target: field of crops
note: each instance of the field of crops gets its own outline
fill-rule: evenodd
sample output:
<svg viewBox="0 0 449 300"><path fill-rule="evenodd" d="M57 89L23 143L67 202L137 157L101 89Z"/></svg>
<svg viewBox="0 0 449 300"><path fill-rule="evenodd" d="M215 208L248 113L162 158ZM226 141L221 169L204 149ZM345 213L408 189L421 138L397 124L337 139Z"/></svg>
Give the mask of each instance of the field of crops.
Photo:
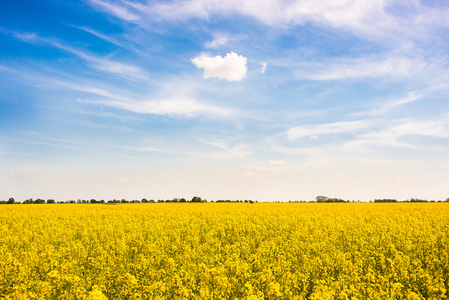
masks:
<svg viewBox="0 0 449 300"><path fill-rule="evenodd" d="M0 299L447 299L449 286L449 204L443 203L390 204L356 203L329 204L263 203L162 203L158 204L120 204L116 205L92 204L4 205L0 207Z"/></svg>

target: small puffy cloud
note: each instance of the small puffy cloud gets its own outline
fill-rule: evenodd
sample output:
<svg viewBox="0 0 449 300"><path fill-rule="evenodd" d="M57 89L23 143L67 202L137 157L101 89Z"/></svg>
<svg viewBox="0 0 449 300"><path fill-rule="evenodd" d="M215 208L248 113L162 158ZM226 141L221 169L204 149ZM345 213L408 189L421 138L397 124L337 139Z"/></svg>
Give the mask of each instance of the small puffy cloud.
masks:
<svg viewBox="0 0 449 300"><path fill-rule="evenodd" d="M266 72L267 66L267 64L268 63L264 62L259 63L261 64L260 73L263 74Z"/></svg>
<svg viewBox="0 0 449 300"><path fill-rule="evenodd" d="M192 59L192 63L198 68L204 68L204 78L218 78L230 81L237 81L241 80L245 77L247 70L247 58L237 54L233 52L229 52L225 57L218 56L212 57L206 54L201 55Z"/></svg>
<svg viewBox="0 0 449 300"><path fill-rule="evenodd" d="M214 49L224 46L228 43L230 39L228 35L227 34L217 33L215 35L214 33L214 38L212 41L205 43L205 47Z"/></svg>
<svg viewBox="0 0 449 300"><path fill-rule="evenodd" d="M264 181L264 178L271 175L283 173L282 168L285 164L285 162L283 161L276 161L268 160L268 164L256 166L246 166L245 169L245 174L241 177L248 179L250 179L258 181Z"/></svg>
<svg viewBox="0 0 449 300"><path fill-rule="evenodd" d="M15 172L11 170L9 170L8 173L10 177L14 178L18 177L18 174Z"/></svg>
<svg viewBox="0 0 449 300"><path fill-rule="evenodd" d="M278 161L268 160L268 163L273 166L284 166L285 164L285 162L283 161Z"/></svg>

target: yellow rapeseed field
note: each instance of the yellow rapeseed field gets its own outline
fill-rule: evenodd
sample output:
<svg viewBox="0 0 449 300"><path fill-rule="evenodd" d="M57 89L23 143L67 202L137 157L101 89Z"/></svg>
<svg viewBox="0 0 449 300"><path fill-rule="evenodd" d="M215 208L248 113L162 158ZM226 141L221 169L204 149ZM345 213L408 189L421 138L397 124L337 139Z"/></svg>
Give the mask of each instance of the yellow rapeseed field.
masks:
<svg viewBox="0 0 449 300"><path fill-rule="evenodd" d="M354 203L328 204L274 203L158 203L154 204L129 204L107 205L102 204L8 205L0 206L0 299L447 299L449 286L449 203L396 203L392 204Z"/></svg>

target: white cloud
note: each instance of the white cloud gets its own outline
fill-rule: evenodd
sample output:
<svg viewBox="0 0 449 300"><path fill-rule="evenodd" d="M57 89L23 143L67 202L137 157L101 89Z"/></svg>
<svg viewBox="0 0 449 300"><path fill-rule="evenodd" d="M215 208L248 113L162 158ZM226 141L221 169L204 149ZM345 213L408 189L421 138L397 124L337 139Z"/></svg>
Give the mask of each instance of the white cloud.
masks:
<svg viewBox="0 0 449 300"><path fill-rule="evenodd" d="M404 57L389 57L385 58L377 57L362 57L358 58L340 58L337 60L324 62L316 62L304 64L302 69L295 72L296 79L304 79L322 81L338 80L351 79L389 77L400 78L412 76L424 70L428 65L424 62L416 59L412 59Z"/></svg>
<svg viewBox="0 0 449 300"><path fill-rule="evenodd" d="M244 158L252 154L253 152L249 150L247 146L245 145L237 145L237 146L226 148L219 152L216 152L209 155L212 157L222 159L239 159Z"/></svg>
<svg viewBox="0 0 449 300"><path fill-rule="evenodd" d="M93 5L120 19L136 23L145 28L153 28L147 23L168 21L177 22L184 22L194 18L209 20L216 16L232 17L234 15L246 16L272 27L284 28L311 23L321 27L329 27L346 30L364 38L386 41L395 46L402 40L428 40L441 39L437 33L437 28L447 28L449 24L447 16L449 12L449 7L444 4L432 6L420 1L388 0L322 0L318 2L311 0L291 0L287 1L271 0L226 0L193 0L165 1L161 0L149 1L145 4L135 1L89 0Z"/></svg>
<svg viewBox="0 0 449 300"><path fill-rule="evenodd" d="M431 146L404 141L404 138L408 136L422 136L436 138L449 138L449 122L445 119L423 120L420 121L404 119L384 124L383 128L364 133L359 134L357 138L351 141L345 143L344 148L350 150L363 150L367 147L393 147L406 148L423 149L437 151L448 150L444 148Z"/></svg>
<svg viewBox="0 0 449 300"><path fill-rule="evenodd" d="M395 126L390 130L399 136L410 135L418 135L434 137L447 138L449 137L449 120L441 120L436 119L432 120L428 120L418 121L411 120Z"/></svg>
<svg viewBox="0 0 449 300"><path fill-rule="evenodd" d="M212 57L206 54L201 55L192 59L192 63L198 68L204 68L204 78L217 78L224 79L230 81L237 81L241 80L245 77L247 70L247 58L237 54L233 52L229 52L225 57L218 56Z"/></svg>
<svg viewBox="0 0 449 300"><path fill-rule="evenodd" d="M123 146L119 146L122 148L134 151L147 152L162 152L162 150L152 147L135 147Z"/></svg>
<svg viewBox="0 0 449 300"><path fill-rule="evenodd" d="M277 173L281 173L281 170L278 169L273 167L259 166L246 166L246 168L249 172L251 175L259 173L270 173L274 174Z"/></svg>
<svg viewBox="0 0 449 300"><path fill-rule="evenodd" d="M100 7L108 13L126 21L136 21L140 19L140 16L129 12L128 10L121 6L107 2L99 0L88 0L95 5Z"/></svg>
<svg viewBox="0 0 449 300"><path fill-rule="evenodd" d="M218 152L211 152L210 156L215 158L226 159L243 158L253 153L250 151L248 146L243 144L239 145L231 146L226 143L226 142L214 140L208 140L210 139L206 140L201 140L203 143L220 149L220 151Z"/></svg>
<svg viewBox="0 0 449 300"><path fill-rule="evenodd" d="M12 32L12 35L16 38L25 42L31 43L40 42L47 42L49 41L45 40L37 35L36 33L24 32Z"/></svg>
<svg viewBox="0 0 449 300"><path fill-rule="evenodd" d="M142 114L149 114L164 115L184 117L193 117L201 115L212 117L227 117L233 114L233 110L205 104L191 98L176 97L178 98L169 98L160 100L140 101L123 101L111 99L99 102L101 104L126 110Z"/></svg>
<svg viewBox="0 0 449 300"><path fill-rule="evenodd" d="M214 38L212 41L205 43L205 47L215 49L227 45L230 40L228 34L220 33L216 33L214 34Z"/></svg>
<svg viewBox="0 0 449 300"><path fill-rule="evenodd" d="M146 5L132 6L139 9L141 13L150 14L154 19L161 20L185 21L192 18L210 19L213 15L228 15L237 14L250 17L270 26L277 27L284 27L314 23L320 26L328 26L336 28L342 28L368 38L376 38L395 37L400 33L412 38L426 38L427 27L441 27L448 26L447 15L448 7L433 7L426 6L417 1L387 0L368 1L358 0L323 0L319 1L307 0L282 1L276 0L230 0L226 1L218 0L186 0L184 1L159 1ZM402 12L398 18L397 10Z"/></svg>
<svg viewBox="0 0 449 300"><path fill-rule="evenodd" d="M15 171L11 170L9 170L8 173L10 177L15 178L19 177L19 176Z"/></svg>
<svg viewBox="0 0 449 300"><path fill-rule="evenodd" d="M265 177L268 175L279 174L283 173L284 169L283 167L286 163L283 161L273 161L269 160L267 165L255 165L257 166L251 165L245 166L245 173L242 175L237 177L258 181L264 181Z"/></svg>
<svg viewBox="0 0 449 300"><path fill-rule="evenodd" d="M95 36L112 44L125 48L125 46L121 43L119 42L115 39L108 35L103 34L90 28L82 26L78 26L72 25L74 27L79 29L83 31L91 34Z"/></svg>
<svg viewBox="0 0 449 300"><path fill-rule="evenodd" d="M268 63L264 62L259 63L261 64L260 73L263 74L266 72L267 68L267 64Z"/></svg>
<svg viewBox="0 0 449 300"><path fill-rule="evenodd" d="M374 115L383 114L390 111L395 109L400 106L408 104L419 100L423 98L425 94L415 91L411 92L408 92L405 97L398 99L388 101L382 104L379 108L374 110L368 113Z"/></svg>
<svg viewBox="0 0 449 300"><path fill-rule="evenodd" d="M55 39L42 37L35 33L28 33L12 32L14 37L28 43L48 45L48 46L55 47L77 56L88 63L91 68L120 76L120 77L131 80L146 80L147 76L143 70L139 67L118 62L109 59L97 57L95 56L67 45Z"/></svg>
<svg viewBox="0 0 449 300"><path fill-rule="evenodd" d="M99 70L114 74L120 75L124 77L128 77L132 79L146 79L147 77L140 67L132 66L134 65L129 65L110 60L104 59L91 58L90 61L93 62L95 67Z"/></svg>
<svg viewBox="0 0 449 300"><path fill-rule="evenodd" d="M308 137L312 139L318 138L318 135L337 134L349 134L353 136L349 139L345 139L343 146L347 150L356 151L367 150L367 147L386 147L424 149L441 151L444 148L424 145L405 140L406 137L417 136L436 138L449 138L449 121L444 118L437 118L432 120L422 120L404 119L392 121L377 119L331 123L314 125L309 125L294 127L286 132L286 136L291 139L295 139L303 137ZM302 148L302 152L306 151Z"/></svg>
<svg viewBox="0 0 449 300"><path fill-rule="evenodd" d="M285 162L283 161L278 161L268 160L268 163L272 166L284 166L285 164Z"/></svg>
<svg viewBox="0 0 449 300"><path fill-rule="evenodd" d="M314 125L307 125L294 127L288 130L286 134L290 139L294 139L307 136L310 137L321 135L329 134L356 133L360 131L373 126L375 124L369 120L361 120L357 121L338 122Z"/></svg>

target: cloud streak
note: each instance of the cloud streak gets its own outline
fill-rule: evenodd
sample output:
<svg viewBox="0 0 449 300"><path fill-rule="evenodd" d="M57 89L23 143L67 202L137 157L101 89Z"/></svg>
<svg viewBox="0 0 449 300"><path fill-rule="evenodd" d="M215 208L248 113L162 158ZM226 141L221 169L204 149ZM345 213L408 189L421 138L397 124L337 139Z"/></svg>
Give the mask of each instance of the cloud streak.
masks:
<svg viewBox="0 0 449 300"><path fill-rule="evenodd" d="M24 42L40 45L44 45L54 47L75 55L85 61L94 69L119 76L126 79L133 80L147 80L148 78L146 73L139 67L111 60L104 57L98 57L74 48L63 43L53 38L48 38L42 37L35 33L31 33L27 32L23 33L19 32L12 32L13 36Z"/></svg>
<svg viewBox="0 0 449 300"><path fill-rule="evenodd" d="M283 28L311 23L321 27L330 27L350 31L364 38L373 39L392 38L399 34L412 39L425 39L432 27L447 27L449 23L446 17L449 11L447 6L435 8L427 6L419 1L406 2L399 0L371 1L349 0L323 0L319 2L308 0L282 1L272 0L248 0L244 1L232 0L227 1L215 0L189 0L168 2L164 1L155 1L146 5L136 2L122 1L135 10L135 15L131 14L118 5L111 2L104 2L97 0L92 0L112 14L125 20L136 21L137 14L160 21L184 22L194 18L208 20L217 15L226 16L239 15L249 17L269 26Z"/></svg>
<svg viewBox="0 0 449 300"><path fill-rule="evenodd" d="M291 128L286 132L286 136L290 139L297 139L303 137L313 137L322 135L335 134L342 134L346 133L353 134L372 127L374 122L367 120L359 120L355 121L339 122L322 124L314 125L309 125L299 126Z"/></svg>
<svg viewBox="0 0 449 300"><path fill-rule="evenodd" d="M116 3L107 2L99 0L89 0L89 2L103 10L108 13L120 19L122 19L126 21L136 21L140 19L140 15L134 14L128 11L125 7L115 4Z"/></svg>
<svg viewBox="0 0 449 300"><path fill-rule="evenodd" d="M200 115L213 118L217 117L222 118L228 117L236 113L231 109L224 108L203 103L191 98L181 96L177 98L169 98L160 100L138 101L133 100L127 101L123 101L111 99L95 102L96 103L129 111L141 114L146 114L165 115L175 117L196 117Z"/></svg>
<svg viewBox="0 0 449 300"><path fill-rule="evenodd" d="M303 79L321 81L356 79L371 78L401 78L414 76L417 73L422 73L428 65L425 62L418 60L405 57L387 57L383 58L377 57L361 57L359 58L340 58L324 62L305 63L304 68L296 71L294 76L298 79Z"/></svg>

